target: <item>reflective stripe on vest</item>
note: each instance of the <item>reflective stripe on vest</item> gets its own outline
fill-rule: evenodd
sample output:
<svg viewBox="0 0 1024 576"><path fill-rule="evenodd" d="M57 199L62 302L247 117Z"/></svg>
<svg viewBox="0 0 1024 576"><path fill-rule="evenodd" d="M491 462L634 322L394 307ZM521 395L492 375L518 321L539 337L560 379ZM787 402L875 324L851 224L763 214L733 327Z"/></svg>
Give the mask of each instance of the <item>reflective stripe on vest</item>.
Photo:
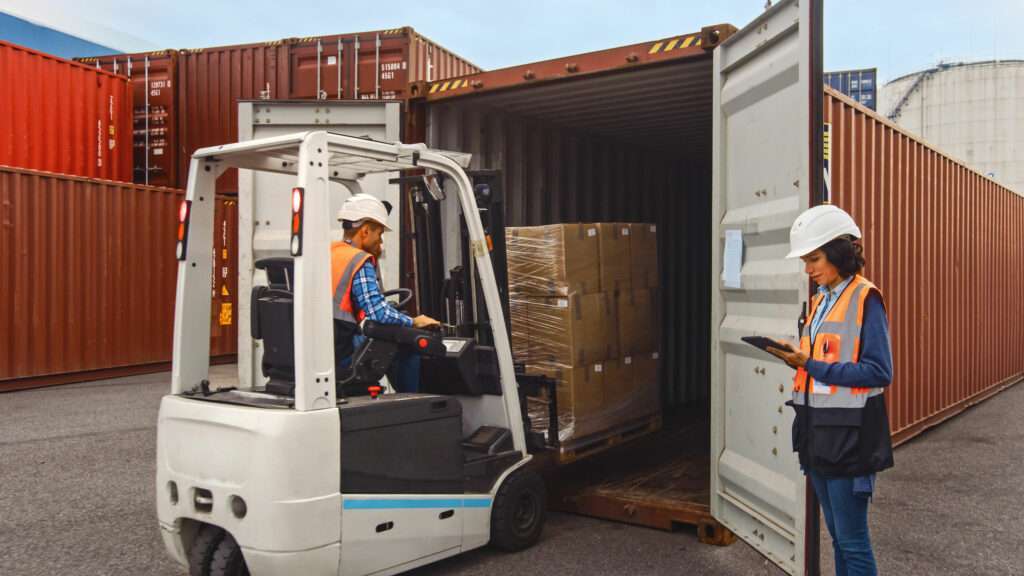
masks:
<svg viewBox="0 0 1024 576"><path fill-rule="evenodd" d="M351 295L351 288L355 274L368 260L375 263L375 259L369 254L352 246L345 242L335 242L331 246L332 279L334 290L333 302L334 318L340 320L357 324L365 317L365 313L360 309L357 314Z"/></svg>
<svg viewBox="0 0 1024 576"><path fill-rule="evenodd" d="M804 324L799 347L813 359L829 363L842 362L855 362L859 361L861 331L863 323L864 306L868 296L873 292L881 293L872 283L858 274L849 284L829 311L817 332L813 345L810 338L810 321ZM816 408L863 408L869 398L884 393L884 388L855 388L820 384L815 382L804 369L799 368L795 377L792 394L793 404L805 405L805 387L810 384L809 405ZM808 318L813 319L818 307L825 297L820 294L813 301Z"/></svg>

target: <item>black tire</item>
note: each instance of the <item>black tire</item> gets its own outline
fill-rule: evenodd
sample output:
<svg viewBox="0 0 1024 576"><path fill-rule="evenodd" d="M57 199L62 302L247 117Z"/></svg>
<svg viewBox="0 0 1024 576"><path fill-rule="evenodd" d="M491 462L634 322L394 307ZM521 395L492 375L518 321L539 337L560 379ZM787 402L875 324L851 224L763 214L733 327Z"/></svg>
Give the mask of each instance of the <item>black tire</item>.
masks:
<svg viewBox="0 0 1024 576"><path fill-rule="evenodd" d="M226 534L224 530L208 524L204 524L200 527L189 551L189 576L210 576L210 569L216 550Z"/></svg>
<svg viewBox="0 0 1024 576"><path fill-rule="evenodd" d="M546 516L546 489L543 481L537 473L528 469L521 469L512 473L501 485L495 498L491 518L491 544L502 550L510 552L522 550L531 546L537 542L541 534Z"/></svg>
<svg viewBox="0 0 1024 576"><path fill-rule="evenodd" d="M210 576L249 576L249 572L244 560L241 548L230 534L227 533L216 549L211 566Z"/></svg>

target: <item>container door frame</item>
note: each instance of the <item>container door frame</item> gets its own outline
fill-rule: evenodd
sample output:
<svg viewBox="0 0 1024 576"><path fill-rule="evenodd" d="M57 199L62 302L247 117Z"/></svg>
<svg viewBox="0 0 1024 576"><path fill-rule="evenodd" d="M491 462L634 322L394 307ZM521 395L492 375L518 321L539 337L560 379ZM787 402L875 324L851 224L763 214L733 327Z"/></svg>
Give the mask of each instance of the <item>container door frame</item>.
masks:
<svg viewBox="0 0 1024 576"><path fill-rule="evenodd" d="M789 228L799 213L807 208L815 180L811 176L811 115L812 42L820 43L820 37L812 39L811 1L783 0L720 45L714 52L713 189L711 403L711 507L713 516L786 572L801 575L805 569L806 483L791 445L792 410L788 405L793 371L778 360L740 341L741 336L756 334L797 341L798 322L809 292L800 260L786 260ZM740 288L727 288L722 276L727 232L731 230L742 234Z"/></svg>

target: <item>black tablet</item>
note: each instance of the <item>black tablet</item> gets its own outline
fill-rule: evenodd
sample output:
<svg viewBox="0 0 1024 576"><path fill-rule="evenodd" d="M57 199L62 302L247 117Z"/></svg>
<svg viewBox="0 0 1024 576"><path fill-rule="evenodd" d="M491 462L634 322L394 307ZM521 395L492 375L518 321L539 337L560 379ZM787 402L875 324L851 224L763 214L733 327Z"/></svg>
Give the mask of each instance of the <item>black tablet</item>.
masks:
<svg viewBox="0 0 1024 576"><path fill-rule="evenodd" d="M765 350L769 347L777 348L783 351L788 351L789 347L782 343L766 337L760 336L745 336L740 338L745 342L760 349Z"/></svg>

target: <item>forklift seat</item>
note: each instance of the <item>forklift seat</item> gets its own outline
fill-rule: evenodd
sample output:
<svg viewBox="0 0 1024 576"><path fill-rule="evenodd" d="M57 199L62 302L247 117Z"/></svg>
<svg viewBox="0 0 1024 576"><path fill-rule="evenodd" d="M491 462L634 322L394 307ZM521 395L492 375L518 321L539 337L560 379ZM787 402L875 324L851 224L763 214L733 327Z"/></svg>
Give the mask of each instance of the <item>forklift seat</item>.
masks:
<svg viewBox="0 0 1024 576"><path fill-rule="evenodd" d="M376 385L389 370L400 345L411 346L423 356L443 357L447 350L439 335L427 331L366 321L360 326L334 318L333 327L337 394L344 396L366 395L369 386ZM266 270L268 285L253 287L251 302L251 337L256 340L263 340L264 346L262 365L263 374L269 378L267 391L289 395L294 394L294 308L292 282L294 275L292 258L263 258L255 263L256 269ZM360 332L367 337L357 350L352 351L352 336ZM350 357L352 361L345 367L341 363Z"/></svg>

